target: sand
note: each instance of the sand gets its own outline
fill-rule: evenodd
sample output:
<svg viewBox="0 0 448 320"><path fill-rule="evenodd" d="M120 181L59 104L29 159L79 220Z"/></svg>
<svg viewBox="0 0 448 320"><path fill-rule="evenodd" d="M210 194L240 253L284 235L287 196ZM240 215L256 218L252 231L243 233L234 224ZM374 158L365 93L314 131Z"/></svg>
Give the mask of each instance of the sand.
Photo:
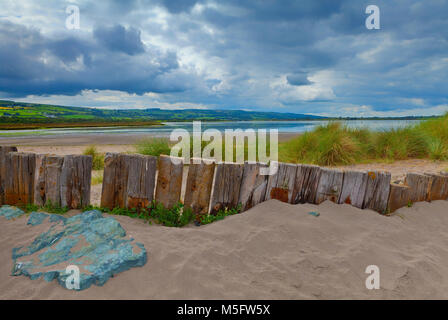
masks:
<svg viewBox="0 0 448 320"><path fill-rule="evenodd" d="M13 136L10 137L6 136L0 136L0 145L29 146L63 146L67 147L71 146L106 145L133 145L140 140L145 138L156 137L154 134L142 133L135 133L131 134L121 133L104 133L100 134L83 134L51 135L43 136L39 135ZM281 142L286 141L298 136L301 133L278 133L278 140Z"/></svg>
<svg viewBox="0 0 448 320"><path fill-rule="evenodd" d="M93 286L85 291L75 292L64 289L56 283L10 276L12 264L11 253L12 248L31 240L48 226L31 227L26 225L26 216L10 222L0 216L0 299L411 299L448 299L448 225L447 202L417 203L411 208L402 208L392 217L382 216L372 211L326 202L320 205L290 205L271 199L246 212L209 225L199 227L171 228L147 224L140 220L122 216L116 217L131 236L144 244L148 254L148 263L143 267L129 270L111 279L102 287ZM365 270L368 265L377 265L380 269L380 290L366 290L365 283L367 276ZM320 212L319 218L307 214L311 210Z"/></svg>

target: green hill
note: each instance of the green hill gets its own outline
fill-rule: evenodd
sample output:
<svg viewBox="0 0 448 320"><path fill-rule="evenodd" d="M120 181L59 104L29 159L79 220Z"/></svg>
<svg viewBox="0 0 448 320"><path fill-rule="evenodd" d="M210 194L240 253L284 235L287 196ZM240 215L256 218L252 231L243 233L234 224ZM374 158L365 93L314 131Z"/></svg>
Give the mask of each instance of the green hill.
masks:
<svg viewBox="0 0 448 320"><path fill-rule="evenodd" d="M199 120L204 121L277 120L297 120L322 119L322 117L302 114L271 112L257 112L237 110L204 110L200 109L166 110L153 108L143 109L125 109L119 110L73 107L17 102L4 100L0 100L0 128L6 129L21 128L53 127L66 126L91 126L114 125L142 125L159 124L163 121L186 121Z"/></svg>

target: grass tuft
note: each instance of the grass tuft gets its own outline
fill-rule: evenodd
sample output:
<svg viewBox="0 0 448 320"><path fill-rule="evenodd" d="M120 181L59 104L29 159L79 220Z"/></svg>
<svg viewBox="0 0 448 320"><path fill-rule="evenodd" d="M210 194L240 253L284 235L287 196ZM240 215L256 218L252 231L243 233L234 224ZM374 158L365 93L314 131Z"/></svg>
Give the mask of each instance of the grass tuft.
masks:
<svg viewBox="0 0 448 320"><path fill-rule="evenodd" d="M99 153L97 150L96 146L92 145L90 146L84 150L83 155L88 155L92 156L93 163L92 166L92 170L102 170L104 167L104 160L105 156L103 153Z"/></svg>
<svg viewBox="0 0 448 320"><path fill-rule="evenodd" d="M160 156L161 154L166 155L170 155L170 150L171 152L169 141L167 138L147 138L139 141L135 146L137 153L145 155Z"/></svg>

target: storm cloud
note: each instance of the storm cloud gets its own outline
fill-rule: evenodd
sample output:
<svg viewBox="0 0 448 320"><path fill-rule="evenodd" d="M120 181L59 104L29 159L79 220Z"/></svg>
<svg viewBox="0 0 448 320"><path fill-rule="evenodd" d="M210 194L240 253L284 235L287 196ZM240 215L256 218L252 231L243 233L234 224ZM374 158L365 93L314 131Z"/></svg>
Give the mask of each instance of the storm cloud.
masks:
<svg viewBox="0 0 448 320"><path fill-rule="evenodd" d="M366 8L370 1L335 1L329 0L311 1L212 1L208 0L168 1L163 0L119 1L78 1L81 15L81 30L67 30L64 26L68 2L56 5L50 0L38 2L22 1L18 4L5 3L0 21L0 91L3 96L39 101L40 97L66 102L64 96L71 96L72 105L88 105L92 95L98 101L105 101L103 106L133 107L138 99L138 106L183 105L223 109L237 108L323 114L359 115L360 109L366 116L390 113L429 114L445 111L448 102L448 0L428 1L406 0L394 2L379 0L374 3L380 8L381 30L369 30L365 28Z"/></svg>

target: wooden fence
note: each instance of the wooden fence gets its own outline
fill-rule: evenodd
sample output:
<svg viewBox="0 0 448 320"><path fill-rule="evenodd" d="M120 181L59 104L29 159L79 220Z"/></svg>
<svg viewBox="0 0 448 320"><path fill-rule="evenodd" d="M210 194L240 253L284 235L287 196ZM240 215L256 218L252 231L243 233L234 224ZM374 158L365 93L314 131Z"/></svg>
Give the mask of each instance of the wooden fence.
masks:
<svg viewBox="0 0 448 320"><path fill-rule="evenodd" d="M74 155L59 156L53 155L45 155L30 153L19 153L15 147L0 147L0 204L17 205L21 205L34 204L38 206L42 206L49 205L55 207L79 208L84 207L90 204L91 173L92 167L92 156Z"/></svg>
<svg viewBox="0 0 448 320"><path fill-rule="evenodd" d="M261 170L266 168L267 164L247 162L241 164L199 159L190 163L183 163L182 159L165 156L159 157L112 153L106 153L101 200L101 207L141 208L146 207L154 200L169 208L181 201L196 214L215 213L222 209L241 206L241 210L245 211L264 201L275 199L292 204L319 204L327 200L340 204L348 204L361 209L369 209L385 214L419 201L448 200L448 174L426 174L408 173L403 185L391 183L391 174L387 172L371 171L346 171L310 165L279 163L277 173L269 176L261 174ZM13 147L0 147L0 204L20 204L33 203L39 206L49 204L73 208L82 207L90 204L90 186L92 159L88 156L61 156L20 153Z"/></svg>
<svg viewBox="0 0 448 320"><path fill-rule="evenodd" d="M184 177L186 186L184 201L185 207L190 208L197 214L216 213L221 209L241 206L241 210L245 211L261 202L274 199L293 204L309 203L319 204L327 200L340 204L349 204L361 209L369 209L385 214L418 201L448 200L448 175L438 174L421 174L409 173L406 177L405 185L391 184L391 174L387 172L373 171L344 171L310 165L279 163L277 173L271 176L261 175L260 170L267 164L246 162L242 164L224 162L216 163L211 160L201 160L185 165L181 159L160 156L157 169L156 158L150 156L130 155L108 153L106 157L103 183L102 206L111 208L117 207L139 208L153 200L170 208L182 199L181 191ZM127 166L131 158L136 161L134 166ZM185 178L184 170L189 171Z"/></svg>

